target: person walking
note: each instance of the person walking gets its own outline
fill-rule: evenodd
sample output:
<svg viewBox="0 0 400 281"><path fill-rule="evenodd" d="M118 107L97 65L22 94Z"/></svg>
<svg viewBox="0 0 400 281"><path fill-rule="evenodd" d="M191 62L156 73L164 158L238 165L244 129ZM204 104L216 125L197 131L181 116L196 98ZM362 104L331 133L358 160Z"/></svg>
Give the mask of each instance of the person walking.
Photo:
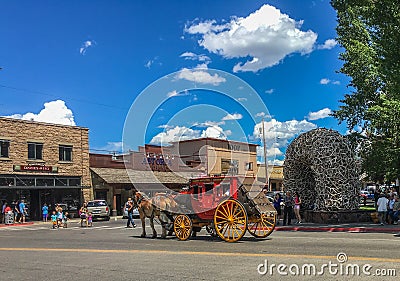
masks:
<svg viewBox="0 0 400 281"><path fill-rule="evenodd" d="M132 227L136 227L136 226L133 220L133 213L134 205L132 199L133 198L128 198L128 200L125 207L127 211L128 217L126 228L130 228L131 227L130 224L132 224Z"/></svg>
<svg viewBox="0 0 400 281"><path fill-rule="evenodd" d="M87 204L85 201L84 204L82 206L79 211L80 221L80 226L83 227L83 223L84 221L86 222L86 226L88 225L87 218Z"/></svg>
<svg viewBox="0 0 400 281"><path fill-rule="evenodd" d="M300 213L301 199L298 192L295 192L294 203L294 212L297 220L296 224L301 224L302 222Z"/></svg>
<svg viewBox="0 0 400 281"><path fill-rule="evenodd" d="M384 225L384 221L386 214L388 206L388 203L389 201L384 194L381 194L381 195L377 202L378 212L378 214L381 226L382 225Z"/></svg>
<svg viewBox="0 0 400 281"><path fill-rule="evenodd" d="M2 207L2 213L1 211L2 215L2 219L1 222L4 223L5 223L5 213L6 215L5 208L6 208L8 204L7 205L7 201L4 201Z"/></svg>
<svg viewBox="0 0 400 281"><path fill-rule="evenodd" d="M286 195L284 198L284 212L283 225L285 226L287 221L287 225L291 225L291 220L293 213L293 206L294 202L293 195L292 197L290 191L288 191L287 190Z"/></svg>
<svg viewBox="0 0 400 281"><path fill-rule="evenodd" d="M20 217L21 215L19 222L21 223L25 223L27 213L27 209L25 204L24 201L25 200L21 200L20 204L19 202L19 207Z"/></svg>
<svg viewBox="0 0 400 281"><path fill-rule="evenodd" d="M282 199L280 193L276 193L274 197L274 201L273 203L275 210L276 208L277 214L277 225L279 225L279 221L281 218L282 212L281 207Z"/></svg>
<svg viewBox="0 0 400 281"><path fill-rule="evenodd" d="M45 203L42 208L42 210L43 222L47 222L48 220L48 213L49 209L46 203Z"/></svg>

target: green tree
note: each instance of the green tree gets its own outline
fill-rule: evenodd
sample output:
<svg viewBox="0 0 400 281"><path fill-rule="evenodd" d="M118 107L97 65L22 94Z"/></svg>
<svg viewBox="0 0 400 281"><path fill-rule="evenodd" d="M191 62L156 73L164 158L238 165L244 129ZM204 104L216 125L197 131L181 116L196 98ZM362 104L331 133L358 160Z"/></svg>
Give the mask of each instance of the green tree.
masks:
<svg viewBox="0 0 400 281"><path fill-rule="evenodd" d="M345 121L349 130L363 131L363 134L355 133L351 139L355 140L359 149L359 154L362 160L362 166L372 180L392 180L398 177L400 173L400 133L399 129L400 105L400 57L399 53L400 39L400 2L392 0L331 0L331 4L337 12L337 41L344 49L339 58L344 62L340 72L350 77L350 82L348 87L353 91L345 95L338 110L333 113L340 123Z"/></svg>

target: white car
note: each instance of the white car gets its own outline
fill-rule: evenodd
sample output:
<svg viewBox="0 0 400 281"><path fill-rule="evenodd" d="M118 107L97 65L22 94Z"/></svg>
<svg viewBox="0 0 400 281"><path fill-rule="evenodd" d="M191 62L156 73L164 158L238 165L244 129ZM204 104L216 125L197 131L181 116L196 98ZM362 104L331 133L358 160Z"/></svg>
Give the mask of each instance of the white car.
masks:
<svg viewBox="0 0 400 281"><path fill-rule="evenodd" d="M110 221L110 209L106 201L104 200L92 200L94 201L89 201L87 204L87 208L88 212L92 214L93 218L93 219L102 218L103 218L108 221L109 219Z"/></svg>

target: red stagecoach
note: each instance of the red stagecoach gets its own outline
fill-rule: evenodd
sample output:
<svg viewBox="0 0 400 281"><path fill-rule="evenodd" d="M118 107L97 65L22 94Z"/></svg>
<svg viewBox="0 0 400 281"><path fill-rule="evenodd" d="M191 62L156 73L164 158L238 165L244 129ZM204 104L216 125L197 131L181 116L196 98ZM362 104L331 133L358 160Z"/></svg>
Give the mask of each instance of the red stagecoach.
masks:
<svg viewBox="0 0 400 281"><path fill-rule="evenodd" d="M189 186L185 188L175 197L175 201L181 206L181 213L176 215L173 224L175 235L180 240L187 240L190 236L192 232L197 233L204 225L210 233L218 235L220 238L228 242L234 242L240 240L247 230L254 236L258 238L264 238L271 234L275 227L276 223L277 213L272 204L261 190L264 184L256 181L252 178L248 178L232 176L226 177L212 177L191 179Z"/></svg>

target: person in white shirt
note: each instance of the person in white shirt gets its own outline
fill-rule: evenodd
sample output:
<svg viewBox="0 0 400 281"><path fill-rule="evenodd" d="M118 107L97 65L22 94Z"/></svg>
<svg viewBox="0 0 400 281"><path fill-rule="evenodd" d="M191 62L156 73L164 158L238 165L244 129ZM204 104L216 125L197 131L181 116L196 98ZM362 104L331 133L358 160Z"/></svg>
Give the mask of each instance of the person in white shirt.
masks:
<svg viewBox="0 0 400 281"><path fill-rule="evenodd" d="M384 225L383 221L386 216L387 209L388 207L388 203L389 201L383 193L380 198L379 198L377 202L378 210L378 214L381 226L382 225Z"/></svg>

